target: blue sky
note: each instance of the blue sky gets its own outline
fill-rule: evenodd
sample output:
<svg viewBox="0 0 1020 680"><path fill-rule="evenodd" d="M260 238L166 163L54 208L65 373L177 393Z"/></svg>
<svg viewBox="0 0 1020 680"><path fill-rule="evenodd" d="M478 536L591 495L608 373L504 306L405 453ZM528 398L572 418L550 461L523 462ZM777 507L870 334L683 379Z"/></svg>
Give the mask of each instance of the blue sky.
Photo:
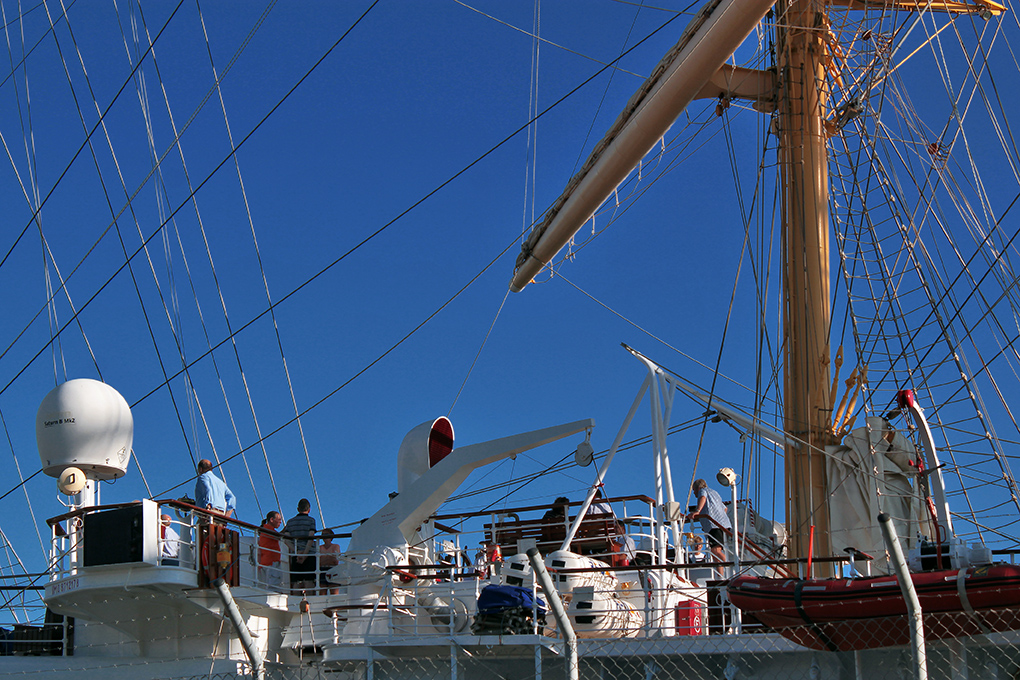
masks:
<svg viewBox="0 0 1020 680"><path fill-rule="evenodd" d="M597 304L559 277L533 286L503 302L522 230L554 200L585 155L689 20L682 16L622 60L623 71L598 77L543 116L531 133L519 133L442 189L448 180L527 123L530 117L533 6L527 3L477 2L380 2L312 69L369 6L367 2L278 3L231 63L265 8L254 3L201 3L209 52L195 4L143 3L144 24L157 41L142 70L157 155L165 154L161 187L148 177L153 163L121 30L131 36L130 9L144 34L136 8L75 2L53 37L48 34L0 89L0 127L23 181L28 177L25 142L29 110L40 194L48 197L40 214L43 233L63 276L82 263L67 285L97 362L96 369L75 323L65 329L55 361L45 311L43 256L37 227L13 244L32 216L10 162L0 169L4 222L0 345L0 406L9 445L5 491L18 484L14 459L26 477L39 468L34 439L35 408L58 379L101 376L134 406L134 451L153 496L192 494L192 457L229 457L258 439L238 369L240 363L263 435L283 426L295 415L278 348L282 346L299 411L320 404L302 417L304 444L294 423L268 439L222 469L248 522L277 507L290 516L299 497L313 497L305 446L327 526L355 521L374 512L396 486L395 455L403 434L422 421L451 412L458 443L471 443L588 417L596 418L595 450L608 448L644 376L642 367L618 346L623 341L708 387L711 373L648 335L653 334L710 367L718 359L744 236L726 135L743 165L738 180L748 200L760 156L761 116L734 108L728 134L710 102L696 104L689 116L703 125L685 162L663 174L639 201L561 268L567 278L606 306ZM622 2L543 2L536 109L545 109L686 6L672 3L665 12ZM712 477L720 466L740 467L745 451L732 430L718 425L677 434L670 442L677 491L684 492L699 452L698 476ZM178 376L172 381L180 416L173 411L152 336L167 374L178 373L182 361L144 252L131 260L134 278L119 266L176 209L175 221L151 240L149 254L168 308L175 289L180 311L173 324L189 362L229 336L221 296L235 337L189 368L213 442ZM745 261L721 362L726 373L748 385L754 381L753 278ZM2 500L3 529L30 571L41 568L43 552L25 513L25 493L19 489ZM651 451L645 447L621 454L606 485L610 496L653 492ZM544 478L521 495L525 504L563 493L579 500L594 468ZM501 466L486 481L540 469L574 450L570 440ZM25 485L37 522L61 512L53 480L39 476ZM127 477L102 488L105 503L148 496L134 465ZM88 130L104 110L106 126L92 134L97 162L88 147L72 162L85 136L61 63L62 53ZM218 94L211 89L210 53L222 78L221 93L235 144L244 140L233 165ZM765 493L758 507L771 507L774 463L770 453L754 476ZM361 372L436 311L498 256L497 261L429 322L360 376ZM42 37L49 22L41 6L25 16L29 46ZM678 397L674 423L698 417L704 409ZM310 281L266 316L262 271L275 301ZM178 131L186 163L179 160L163 98L164 89ZM628 439L648 433L648 416L642 410ZM746 404L748 394L727 383L723 395ZM60 325L71 317L66 299L56 305ZM245 200L257 235L261 262L255 255ZM279 499L274 498L264 457L269 459ZM110 227L112 205L125 246Z"/></svg>
<svg viewBox="0 0 1020 680"><path fill-rule="evenodd" d="M247 140L237 155L265 272L274 300L292 291L382 226L385 230L273 310L297 401L302 410L325 397L415 328L502 252L569 179L602 96L607 100L587 144L593 144L640 81L628 72L598 79L543 117L531 136L522 132L398 221L392 220L529 120L533 8L522 3L477 5L508 25L454 3L379 3ZM622 340L653 353L662 348L561 281L550 281L508 298L471 374L467 374L504 298L517 245L403 345L302 418L307 446L327 525L349 522L372 513L395 485L394 454L405 432L424 419L447 414L467 377L451 417L461 444L595 416L597 448L606 449L643 377L641 366L618 347ZM168 231L185 354L194 358L208 349L177 242L180 235L212 343L228 335L212 271L235 330L268 306L235 168L228 161L229 145L216 93L195 113L211 86L209 59L195 7L163 5L142 5L145 26L160 38L143 70L158 154L164 154L165 205L160 212L153 180L139 186L152 167L134 82L110 105L130 71L116 14L110 5L71 6L70 25L117 156L134 207L117 221L130 252L176 208L177 232ZM720 328L695 303L716 292L699 281L706 231L701 206L680 209L680 195L703 192L732 179L679 171L661 191L667 206L601 235L567 269L572 280L614 308L674 343L715 345ZM190 492L191 459L130 277L123 269L79 316L103 377L134 405L136 455L153 494ZM242 140L364 11L368 3L278 4L222 79L222 92L234 142ZM540 46L537 106L543 110L673 14L614 3L569 3L543 6L541 31L550 44ZM4 124L20 173L27 174L16 105L28 82L40 188L45 195L85 139L52 37L46 37L5 87ZM43 229L61 272L67 275L113 220L88 148L84 149L41 210ZM45 314L28 324L45 300L39 233L31 228L0 271L5 289L20 292L4 301L5 347L27 325L28 329L2 359L7 383L50 339ZM272 320L266 315L236 336L237 351L263 433L294 417ZM239 450L217 383L224 381L243 447L257 438L229 342L190 369L220 458ZM26 476L39 468L34 443L34 409L54 383L53 356L45 350L0 396L12 450ZM298 498L312 494L301 438L293 424L265 442L283 512L289 516ZM262 11L259 5L201 5L216 66L221 74ZM84 304L125 260L115 229L102 238L67 286L76 305ZM180 360L144 254L131 261L167 373L179 371ZM98 118L65 24L56 33L89 129ZM32 215L8 166L4 178L8 248ZM214 265L210 267L159 88L165 88L177 129L192 120L180 140L191 185L206 182L195 196ZM99 377L74 324L61 344L67 377ZM680 19L626 61L626 68L645 76L686 22ZM235 459L223 469L247 521L261 517L244 465ZM649 493L651 464L647 451L608 487L613 494ZM127 203L101 127L92 137L115 212ZM38 519L59 513L52 480L37 477L27 485ZM259 448L247 453L262 513L277 507ZM203 425L190 423L181 379L175 393L194 456L213 456ZM134 466L128 477L103 488L104 502L147 496ZM24 559L38 565L39 541L22 526L3 526ZM575 497L594 472L590 469L547 483L541 493L569 492ZM151 242L151 257L166 299L171 288L161 234ZM711 234L722 266L730 266L740 246ZM687 233L659 271L666 233L683 228ZM539 466L573 450L567 443L535 455ZM37 35L48 23L41 8L25 18ZM2 501L10 514L26 502L20 490ZM677 470L686 476L690 452L681 450ZM57 305L60 324L71 316L64 300ZM120 21L129 32L130 16L122 6Z"/></svg>

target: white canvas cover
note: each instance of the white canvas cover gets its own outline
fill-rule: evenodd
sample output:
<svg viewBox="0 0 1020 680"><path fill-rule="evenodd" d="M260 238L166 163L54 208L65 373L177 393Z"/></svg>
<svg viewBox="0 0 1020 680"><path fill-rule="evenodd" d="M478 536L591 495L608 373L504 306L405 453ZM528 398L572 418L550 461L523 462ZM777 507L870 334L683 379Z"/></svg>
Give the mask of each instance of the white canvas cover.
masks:
<svg viewBox="0 0 1020 680"><path fill-rule="evenodd" d="M831 547L834 553L840 553L848 546L871 554L876 558L871 569L884 568L886 548L877 520L878 513L885 512L891 516L905 552L914 545L918 528L920 502L915 489L916 468L910 465L917 457L913 444L881 417L869 417L865 427L856 428L845 437L843 445L828 447L826 461L830 494L829 498L831 537Z"/></svg>

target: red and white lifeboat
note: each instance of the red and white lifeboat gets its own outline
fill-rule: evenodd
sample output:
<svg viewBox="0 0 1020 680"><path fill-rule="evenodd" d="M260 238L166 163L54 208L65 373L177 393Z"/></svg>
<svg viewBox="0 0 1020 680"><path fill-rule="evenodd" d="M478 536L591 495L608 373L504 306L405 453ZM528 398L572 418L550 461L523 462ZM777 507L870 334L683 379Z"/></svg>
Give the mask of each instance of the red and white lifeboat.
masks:
<svg viewBox="0 0 1020 680"><path fill-rule="evenodd" d="M909 626L906 607L896 576L833 579L773 579L745 576L735 578L727 585L728 599L744 613L799 644L818 650L849 651L908 644ZM926 639L933 640L1020 629L1020 565L996 564L959 569L934 570L911 575L924 617Z"/></svg>

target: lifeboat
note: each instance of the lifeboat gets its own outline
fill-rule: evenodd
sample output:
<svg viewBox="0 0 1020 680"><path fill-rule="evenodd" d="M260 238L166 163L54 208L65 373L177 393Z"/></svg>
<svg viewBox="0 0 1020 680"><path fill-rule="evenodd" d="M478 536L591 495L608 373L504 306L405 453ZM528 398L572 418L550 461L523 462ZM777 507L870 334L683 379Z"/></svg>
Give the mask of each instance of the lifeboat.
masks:
<svg viewBox="0 0 1020 680"><path fill-rule="evenodd" d="M747 615L791 640L806 647L827 651L852 651L908 644L909 626L906 607L896 576L886 576L834 579L774 579L746 576L735 577L727 586L728 599L745 614L745 624L749 622ZM1020 565L997 564L958 569L939 570L915 573L911 577L922 609L926 640L935 640L1020 629Z"/></svg>

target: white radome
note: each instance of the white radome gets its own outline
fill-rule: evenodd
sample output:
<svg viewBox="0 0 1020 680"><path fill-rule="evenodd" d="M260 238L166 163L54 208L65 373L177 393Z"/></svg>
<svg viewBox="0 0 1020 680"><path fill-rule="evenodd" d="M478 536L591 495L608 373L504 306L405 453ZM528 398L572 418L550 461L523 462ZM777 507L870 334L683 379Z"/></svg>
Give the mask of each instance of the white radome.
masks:
<svg viewBox="0 0 1020 680"><path fill-rule="evenodd" d="M58 385L43 400L37 413L36 426L37 443L43 471L47 475L60 478L68 467L79 468L87 478L101 480L116 479L124 475L131 456L133 437L133 419L128 404L116 390L102 382L90 379L74 379Z"/></svg>

